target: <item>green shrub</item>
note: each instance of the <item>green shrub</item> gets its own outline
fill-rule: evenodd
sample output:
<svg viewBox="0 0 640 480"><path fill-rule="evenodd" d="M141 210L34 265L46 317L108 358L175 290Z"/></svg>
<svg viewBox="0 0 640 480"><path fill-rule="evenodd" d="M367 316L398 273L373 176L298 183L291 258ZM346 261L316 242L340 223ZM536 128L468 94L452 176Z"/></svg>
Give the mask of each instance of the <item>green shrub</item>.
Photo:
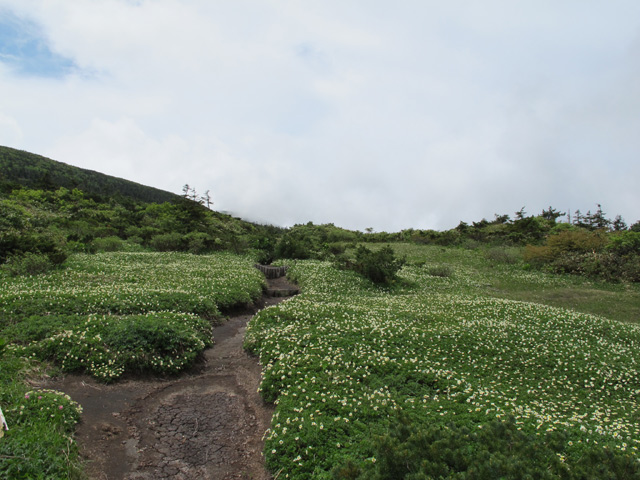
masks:
<svg viewBox="0 0 640 480"><path fill-rule="evenodd" d="M0 262L6 260L10 257L15 256L21 256L26 253L30 253L46 255L55 266L62 263L67 259L66 246L66 240L62 238L57 234L53 232L39 233L26 232L11 229L0 232Z"/></svg>
<svg viewBox="0 0 640 480"><path fill-rule="evenodd" d="M621 269L621 277L625 280L631 282L640 282L640 255L634 255L625 257Z"/></svg>
<svg viewBox="0 0 640 480"><path fill-rule="evenodd" d="M26 344L30 342L43 340L56 334L71 328L76 325L80 320L79 316L71 315L32 315L11 323L2 330L2 334L8 338L11 338L13 343Z"/></svg>
<svg viewBox="0 0 640 480"><path fill-rule="evenodd" d="M556 235L550 235L547 240L547 245L556 256L565 252L579 252L581 253L601 251L608 241L606 235L601 231L590 231L582 229L576 230L565 230Z"/></svg>
<svg viewBox="0 0 640 480"><path fill-rule="evenodd" d="M0 478L7 479L79 479L83 478L78 457L78 449L71 436L82 412L80 406L64 394L49 390L34 390L25 381L27 374L39 366L33 361L11 355L11 348L7 347L4 355L0 353L0 403L9 427L0 440Z"/></svg>
<svg viewBox="0 0 640 480"><path fill-rule="evenodd" d="M48 272L55 267L47 255L36 253L27 252L21 255L16 255L9 258L3 267L11 276L31 275L35 275Z"/></svg>
<svg viewBox="0 0 640 480"><path fill-rule="evenodd" d="M211 326L209 322L198 317L184 315L178 319L176 315L162 314L151 314L153 315L124 317L119 321L113 324L102 336L105 343L113 350L126 353L128 357L124 368L142 371L147 370L155 371L159 373L175 373L192 364L200 352L207 346L211 346Z"/></svg>
<svg viewBox="0 0 640 480"><path fill-rule="evenodd" d="M314 246L310 239L294 231L289 231L280 238L275 248L275 258L302 259L306 259L311 258L314 250Z"/></svg>
<svg viewBox="0 0 640 480"><path fill-rule="evenodd" d="M122 239L116 236L108 236L110 237L97 238L93 240L93 244L95 247L96 251L105 252L114 252L123 250L123 245L124 243Z"/></svg>
<svg viewBox="0 0 640 480"><path fill-rule="evenodd" d="M515 480L525 478L550 479L562 478L569 479L602 478L635 479L640 478L640 464L631 456L623 452L604 449L597 446L583 446L580 451L567 451L568 440L563 432L546 432L540 436L520 430L514 419L498 420L479 426L475 425L462 426L452 423L445 425L440 424L424 426L413 424L407 419L396 420L388 434L375 439L374 451L370 461L358 465L351 461L346 461L333 470L334 479L385 480L424 480L434 478L487 479L501 478Z"/></svg>
<svg viewBox="0 0 640 480"><path fill-rule="evenodd" d="M614 235L611 237L609 245L607 245L607 250L620 255L640 255L640 232L626 231Z"/></svg>
<svg viewBox="0 0 640 480"><path fill-rule="evenodd" d="M388 284L395 280L397 273L402 267L406 263L406 259L396 259L394 250L390 246L386 246L377 251L373 251L361 245L356 250L354 262L348 261L343 262L341 268L353 270L377 284Z"/></svg>
<svg viewBox="0 0 640 480"><path fill-rule="evenodd" d="M185 250L185 241L182 235L176 232L171 233L163 234L154 236L150 241L150 245L154 250L163 252L174 251L181 251Z"/></svg>
<svg viewBox="0 0 640 480"><path fill-rule="evenodd" d="M50 390L39 390L37 391L28 391L19 398L14 397L4 413L12 419L10 429L0 441L0 477L8 479L78 479L83 478L78 460L78 449L71 436L80 416L81 408L66 395Z"/></svg>
<svg viewBox="0 0 640 480"><path fill-rule="evenodd" d="M355 240L357 236L356 232L351 232L338 228L331 224L325 225L314 225L310 222L305 225L296 225L281 236L275 247L275 258L308 259L312 258L322 260L330 259L334 256L343 252L345 247L342 244Z"/></svg>
<svg viewBox="0 0 640 480"><path fill-rule="evenodd" d="M566 273L583 275L613 282L622 280L634 282L640 281L640 233L628 231L606 235L601 231L592 231L581 229L570 229L548 237L546 245L537 246L531 245L526 246L522 258L531 265L557 273Z"/></svg>
<svg viewBox="0 0 640 480"><path fill-rule="evenodd" d="M550 262L554 260L555 254L549 246L545 245L537 246L539 245L526 245L523 254L523 260L527 263L539 267Z"/></svg>
<svg viewBox="0 0 640 480"><path fill-rule="evenodd" d="M208 251L212 250L212 245L213 243L211 238L208 234L200 232L191 232L184 236L184 239L187 245L187 249L189 253L198 254L206 253Z"/></svg>
<svg viewBox="0 0 640 480"><path fill-rule="evenodd" d="M339 255L345 253L346 249L346 244L342 243L335 242L333 243L328 244L328 250L331 254L335 255Z"/></svg>

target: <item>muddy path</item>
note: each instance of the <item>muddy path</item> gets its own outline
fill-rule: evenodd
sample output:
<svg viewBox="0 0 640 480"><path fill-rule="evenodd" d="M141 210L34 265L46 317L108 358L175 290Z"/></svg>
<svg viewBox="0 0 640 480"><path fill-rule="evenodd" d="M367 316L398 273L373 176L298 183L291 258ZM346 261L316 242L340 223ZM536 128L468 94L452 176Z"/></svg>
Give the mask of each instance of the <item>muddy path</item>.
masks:
<svg viewBox="0 0 640 480"><path fill-rule="evenodd" d="M277 296L266 296L255 306L232 316L222 325L214 329L214 347L205 351L205 360L190 372L174 378L124 379L113 385L102 384L85 375L69 375L42 386L66 392L83 407L82 420L77 429L76 436L89 478L98 480L191 479L230 480L236 479L267 480L272 478L265 469L262 454L264 433L270 426L273 407L264 403L257 392L262 371L256 358L249 356L242 347L247 323L259 308L275 304L287 298L279 295L294 288L283 278L269 280L269 293Z"/></svg>

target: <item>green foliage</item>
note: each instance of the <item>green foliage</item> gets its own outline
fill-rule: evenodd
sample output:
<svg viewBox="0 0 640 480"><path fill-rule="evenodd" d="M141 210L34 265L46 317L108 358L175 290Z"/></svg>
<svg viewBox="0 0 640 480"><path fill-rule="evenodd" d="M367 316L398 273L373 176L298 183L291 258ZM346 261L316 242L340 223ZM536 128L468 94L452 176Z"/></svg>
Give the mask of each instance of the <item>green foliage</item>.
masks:
<svg viewBox="0 0 640 480"><path fill-rule="evenodd" d="M180 251L184 251L186 248L186 243L183 239L183 237L180 233L176 232L161 234L153 237L149 243L152 248L157 251L161 252Z"/></svg>
<svg viewBox="0 0 640 480"><path fill-rule="evenodd" d="M0 333L12 343L9 348L24 355L54 362L65 371L85 371L104 381L114 380L126 371L154 371L160 373L174 373L190 366L203 349L211 343L211 320L220 314L220 309L250 302L261 294L264 281L262 274L253 267L252 259L224 253L206 256L170 253L106 253L93 255L75 255L69 259L69 269L35 277L21 277L4 281L0 296Z"/></svg>
<svg viewBox="0 0 640 480"><path fill-rule="evenodd" d="M396 278L397 272L401 269L406 260L396 258L394 250L388 245L380 249L373 251L362 245L359 245L355 252L355 261L346 260L342 265L342 268L353 270L376 284L391 284Z"/></svg>
<svg viewBox="0 0 640 480"><path fill-rule="evenodd" d="M108 236L110 237L97 238L93 241L93 245L96 251L103 252L114 252L119 251L124 249L124 241L120 238L116 236Z"/></svg>
<svg viewBox="0 0 640 480"><path fill-rule="evenodd" d="M0 402L9 427L0 440L0 477L10 479L81 479L82 475L77 446L71 436L80 417L82 409L78 404L62 393L49 390L33 390L23 381L30 370L37 368L32 359L28 360L15 357L11 351L7 351L4 355L0 354Z"/></svg>
<svg viewBox="0 0 640 480"><path fill-rule="evenodd" d="M507 264L514 264L518 263L521 259L521 254L519 249L515 247L491 247L484 252L485 258L493 262Z"/></svg>
<svg viewBox="0 0 640 480"><path fill-rule="evenodd" d="M345 250L341 243L348 242L352 242L361 237L358 233L342 229L331 224L321 225L315 225L310 222L305 225L296 225L283 234L275 246L275 258L304 259L314 258L317 259L327 259Z"/></svg>
<svg viewBox="0 0 640 480"><path fill-rule="evenodd" d="M54 266L50 259L45 255L36 253L27 252L21 255L14 255L8 258L6 263L1 267L13 276L30 275L35 275L47 272L53 269Z"/></svg>
<svg viewBox="0 0 640 480"><path fill-rule="evenodd" d="M5 330L6 334L22 330L18 336L24 344L13 349L23 355L54 362L67 372L81 371L86 372L103 381L112 381L126 371L152 371L163 374L176 373L190 366L204 348L211 345L211 323L195 315L163 312L143 315L115 316L50 316L37 319L37 328L28 324L34 321L33 317Z"/></svg>
<svg viewBox="0 0 640 480"><path fill-rule="evenodd" d="M252 224L233 217L210 210L211 200L207 192L206 199L185 198L104 175L75 168L26 152L0 147L0 169L3 175L0 192L0 264L5 262L9 256L36 253L47 255L54 265L62 263L69 252L85 252L130 250L132 244L161 251L181 251L195 253L206 253L222 250L244 253L255 237L278 236L282 230L275 227Z"/></svg>
<svg viewBox="0 0 640 480"><path fill-rule="evenodd" d="M390 433L376 439L373 457L376 461L363 462L358 476L354 477L352 472L344 476L344 466L334 478L357 478L363 480L417 480L435 478L493 479L497 478L517 480L524 478L555 479L613 478L622 479L640 478L640 463L632 456L619 451L609 451L594 447L587 447L567 453L566 446L569 441L567 433L552 431L538 435L523 431L512 417L479 425L458 425L454 423L443 425L419 425L401 416L392 425Z"/></svg>
<svg viewBox="0 0 640 480"><path fill-rule="evenodd" d="M3 182L12 182L32 189L45 190L54 190L60 187L71 189L77 188L84 191L97 198L119 196L127 197L137 201L152 202L164 202L177 200L179 196L158 189L141 185L130 181L75 167L34 154L6 147L0 147L0 170L3 175Z"/></svg>
<svg viewBox="0 0 640 480"><path fill-rule="evenodd" d="M302 259L310 258L317 254L317 245L314 244L312 239L302 231L298 230L290 230L283 235L279 240L275 248L275 258Z"/></svg>
<svg viewBox="0 0 640 480"><path fill-rule="evenodd" d="M282 230L275 227L255 225L210 210L196 202L184 199L175 204L142 204L131 201L100 203L76 189L72 191L61 188L53 191L29 190L23 189L15 190L5 199L0 199L0 211L5 214L0 220L0 263L12 255L19 255L26 252L46 254L54 264L60 264L69 252L128 251L135 245L160 251L181 251L201 254L222 250L230 250L242 254L255 238L269 238L272 245Z"/></svg>
<svg viewBox="0 0 640 480"><path fill-rule="evenodd" d="M22 277L6 281L0 291L0 318L19 319L29 316L52 314L60 315L79 314L137 314L161 311L194 313L210 319L220 314L218 309L251 302L260 296L264 282L262 274L253 267L253 259L224 252L212 255L201 256L179 253L133 252L116 252L91 255L76 254L69 258L66 270L56 271L36 277ZM30 300L25 302L27 295Z"/></svg>
<svg viewBox="0 0 640 480"><path fill-rule="evenodd" d="M640 255L640 232L632 231L624 231L611 236L607 249L613 253L623 256L630 255Z"/></svg>
<svg viewBox="0 0 640 480"><path fill-rule="evenodd" d="M609 281L617 281L622 280L636 282L640 280L640 234L630 231L607 234L601 230L575 229L565 229L548 237L546 244L541 246L527 245L523 255L524 260L535 266L546 268L557 273L565 273L578 274L603 279Z"/></svg>

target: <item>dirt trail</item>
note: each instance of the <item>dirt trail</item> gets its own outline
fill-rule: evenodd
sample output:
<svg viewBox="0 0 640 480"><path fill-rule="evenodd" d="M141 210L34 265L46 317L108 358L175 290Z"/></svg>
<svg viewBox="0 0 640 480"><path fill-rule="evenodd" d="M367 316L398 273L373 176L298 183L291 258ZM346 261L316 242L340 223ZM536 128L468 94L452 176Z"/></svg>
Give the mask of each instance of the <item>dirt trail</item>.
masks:
<svg viewBox="0 0 640 480"><path fill-rule="evenodd" d="M262 454L264 433L270 425L273 407L264 403L257 392L262 372L256 358L249 356L242 347L246 325L258 307L232 317L213 331L215 346L205 352L205 362L194 371L177 378L165 379L125 379L113 385L104 385L86 376L70 375L43 386L65 392L82 405L83 413L76 435L90 478L98 480L195 479L224 480L268 480L272 478L265 470ZM283 278L269 281L270 292L294 288ZM265 296L260 307L276 304L286 298Z"/></svg>

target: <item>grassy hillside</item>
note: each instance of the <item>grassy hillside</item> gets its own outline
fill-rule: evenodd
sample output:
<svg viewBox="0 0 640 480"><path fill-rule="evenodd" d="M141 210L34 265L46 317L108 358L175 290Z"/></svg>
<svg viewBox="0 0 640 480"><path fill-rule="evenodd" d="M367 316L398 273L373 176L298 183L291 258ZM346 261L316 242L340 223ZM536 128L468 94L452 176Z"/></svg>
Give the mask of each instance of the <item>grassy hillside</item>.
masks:
<svg viewBox="0 0 640 480"><path fill-rule="evenodd" d="M0 182L5 190L15 186L20 186L35 189L51 190L63 187L72 190L76 188L93 197L106 197L123 196L136 201L161 203L177 201L180 197L172 193L119 178L93 171L72 166L35 154L7 147L0 146Z"/></svg>
<svg viewBox="0 0 640 480"><path fill-rule="evenodd" d="M69 254L78 252L93 253L100 251L179 251L197 253L230 250L239 253L254 249L264 250L264 256L269 257L275 242L275 237L281 229L254 224L209 209L200 200L172 194L124 180L73 167L25 152L0 147L0 259L0 264L15 274L37 273L63 263Z"/></svg>

